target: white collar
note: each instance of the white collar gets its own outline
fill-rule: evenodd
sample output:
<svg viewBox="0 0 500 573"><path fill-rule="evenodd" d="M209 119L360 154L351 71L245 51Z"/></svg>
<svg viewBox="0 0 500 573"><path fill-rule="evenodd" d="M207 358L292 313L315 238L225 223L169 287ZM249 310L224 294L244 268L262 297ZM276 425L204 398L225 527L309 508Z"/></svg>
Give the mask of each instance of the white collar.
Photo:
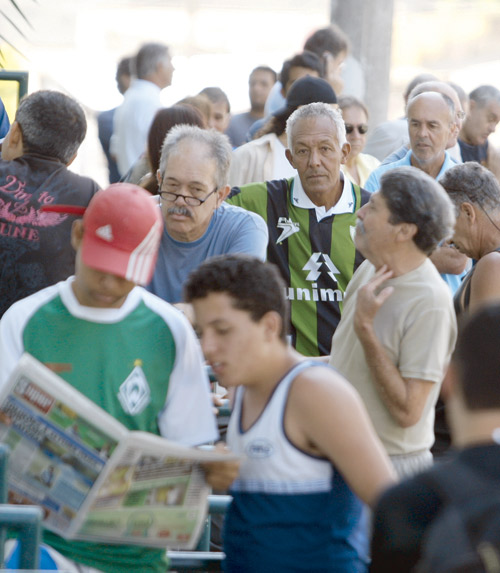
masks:
<svg viewBox="0 0 500 573"><path fill-rule="evenodd" d="M91 322L102 323L115 323L124 319L141 302L140 287L136 286L128 295L121 307L117 308L97 308L81 305L75 295L72 286L75 277L71 276L66 280L58 283L60 297L67 309L74 317Z"/></svg>
<svg viewBox="0 0 500 573"><path fill-rule="evenodd" d="M327 211L324 206L318 206L313 203L306 193L301 183L299 175L295 176L292 183L291 194L291 201L294 206L305 209L315 209L318 222L327 216L348 213L353 213L355 209L355 200L354 191L351 183L348 178L341 173L341 178L343 178L343 188L341 196L336 204Z"/></svg>

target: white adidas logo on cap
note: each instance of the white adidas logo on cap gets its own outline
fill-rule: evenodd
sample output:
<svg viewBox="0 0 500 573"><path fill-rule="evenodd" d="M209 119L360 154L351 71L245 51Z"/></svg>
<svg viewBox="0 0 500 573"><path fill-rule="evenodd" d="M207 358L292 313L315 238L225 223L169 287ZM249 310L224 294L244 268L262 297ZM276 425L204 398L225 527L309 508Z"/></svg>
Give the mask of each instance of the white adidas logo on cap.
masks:
<svg viewBox="0 0 500 573"><path fill-rule="evenodd" d="M98 236L102 239L108 242L112 242L114 238L113 235L112 228L110 224L109 224L102 227L96 229L95 233Z"/></svg>

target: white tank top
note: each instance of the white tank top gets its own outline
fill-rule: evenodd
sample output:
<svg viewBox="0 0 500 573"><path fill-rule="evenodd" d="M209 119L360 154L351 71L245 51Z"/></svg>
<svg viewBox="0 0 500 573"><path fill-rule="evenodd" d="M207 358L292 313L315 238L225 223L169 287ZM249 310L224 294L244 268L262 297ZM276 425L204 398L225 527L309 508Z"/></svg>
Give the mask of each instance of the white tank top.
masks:
<svg viewBox="0 0 500 573"><path fill-rule="evenodd" d="M326 366L315 361L302 361L292 368L277 385L263 411L249 429L244 432L241 428L241 413L242 401L245 391L244 387L237 387L234 406L227 433L227 442L232 451L241 456L240 474L241 478L234 482L231 489L237 491L272 493L304 493L325 492L331 489L334 469L329 460L317 457L302 451L290 442L284 431L284 416L290 385L298 374L307 368Z"/></svg>

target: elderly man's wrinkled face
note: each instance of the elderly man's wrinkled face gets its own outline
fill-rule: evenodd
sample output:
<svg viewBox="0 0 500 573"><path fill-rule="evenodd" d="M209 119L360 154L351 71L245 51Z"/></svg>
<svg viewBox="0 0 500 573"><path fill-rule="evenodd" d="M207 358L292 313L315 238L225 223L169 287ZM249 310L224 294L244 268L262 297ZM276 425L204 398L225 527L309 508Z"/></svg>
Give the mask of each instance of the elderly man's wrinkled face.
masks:
<svg viewBox="0 0 500 573"><path fill-rule="evenodd" d="M374 264L376 264L381 253L388 252L394 248L398 226L390 223L391 214L385 199L380 192L376 192L371 195L369 202L364 205L357 213L357 219L355 241L356 248L369 260Z"/></svg>
<svg viewBox="0 0 500 573"><path fill-rule="evenodd" d="M225 188L218 189L216 183L216 160L210 156L208 148L202 143L184 140L179 143L178 148L168 159L163 177L160 177L160 190L162 209L166 228L171 237L181 242L191 242L201 237L206 231L215 210L224 199Z"/></svg>
<svg viewBox="0 0 500 573"><path fill-rule="evenodd" d="M308 117L297 120L293 128L291 140L291 149L287 149L286 154L291 164L298 172L304 190L313 203L319 206L324 206L328 209L332 207L338 199L340 186L342 182L340 176L340 165L344 163L351 147L346 142L342 147L339 143L336 126L330 118L323 116Z"/></svg>
<svg viewBox="0 0 500 573"><path fill-rule="evenodd" d="M444 159L444 153L453 130L457 129L448 107L441 94L426 92L409 101L407 112L410 144L414 156L419 164L426 165Z"/></svg>

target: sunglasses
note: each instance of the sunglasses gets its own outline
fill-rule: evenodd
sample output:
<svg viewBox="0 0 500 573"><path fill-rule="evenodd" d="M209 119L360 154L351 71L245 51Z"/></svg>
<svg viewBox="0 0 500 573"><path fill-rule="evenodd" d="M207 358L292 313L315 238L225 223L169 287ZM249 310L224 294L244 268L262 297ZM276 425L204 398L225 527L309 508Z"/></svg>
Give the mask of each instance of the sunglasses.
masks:
<svg viewBox="0 0 500 573"><path fill-rule="evenodd" d="M368 125L366 124L352 125L354 124L345 124L346 134L351 134L356 128L360 135L363 135L367 133L368 129Z"/></svg>

